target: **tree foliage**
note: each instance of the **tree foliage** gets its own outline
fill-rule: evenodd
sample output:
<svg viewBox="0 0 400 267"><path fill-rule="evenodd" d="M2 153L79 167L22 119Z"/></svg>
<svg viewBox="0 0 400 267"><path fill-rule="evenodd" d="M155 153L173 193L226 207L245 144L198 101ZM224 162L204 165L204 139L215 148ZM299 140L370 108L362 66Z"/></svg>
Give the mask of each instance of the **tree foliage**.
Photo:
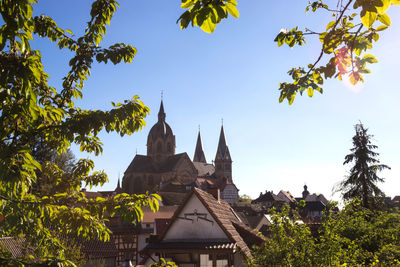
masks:
<svg viewBox="0 0 400 267"><path fill-rule="evenodd" d="M347 77L353 85L364 80L363 74L371 73L366 64L372 64L378 62L376 58L371 54L366 53L373 47L373 43L379 41L380 33L388 28L391 23L390 17L386 13L390 6L400 4L400 0L338 0L336 6L327 6L326 1L320 0L316 1L310 1L306 8L306 12L315 12L320 11L332 16L334 19L328 23L324 29L317 31L307 28L303 31L296 27L290 30L282 30L275 39L278 46L285 44L291 47L306 44L306 36L313 35L318 36L321 43L321 49L316 60L306 67L299 67L293 68L287 73L292 77L293 82L282 82L279 87L280 93L279 101L287 100L289 104L292 104L297 93L302 94L307 91L308 96L312 97L315 91L322 93L324 80L331 78L337 78L340 80ZM325 61L321 59L328 57Z"/></svg>
<svg viewBox="0 0 400 267"><path fill-rule="evenodd" d="M326 212L317 236L313 236L307 225L295 223L296 217L290 218L288 209L283 209L281 213L273 214L273 223L270 229L270 234L263 246L253 248L253 259L249 259L248 266L255 266L353 266L398 266L400 262L400 241L399 237L400 231L400 214L396 212L380 211L375 211L363 207L358 200L350 203L338 214Z"/></svg>
<svg viewBox="0 0 400 267"><path fill-rule="evenodd" d="M0 236L22 237L32 249L32 253L25 258L13 259L6 253L0 253L1 265L22 265L28 262L38 264L56 262L66 265L74 264L66 256L66 245L60 236L69 236L84 239L95 238L108 241L110 232L105 224L108 217L117 215L129 222L136 222L142 218L142 205L149 205L153 210L157 210L160 198L156 195L134 195L122 194L107 198L88 199L80 189L82 185L90 187L104 184L108 179L104 171L94 171L94 162L89 159L80 159L68 167L45 157L40 158L36 152L40 141L48 150L63 156L72 143L78 145L82 151L97 155L102 154L102 144L98 136L101 130L117 132L122 136L136 132L144 126L144 119L150 110L136 96L119 104L112 103L112 109L107 111L95 110L85 110L75 105L75 99L82 98L84 82L90 74L90 69L95 62L104 63L110 61L114 64L132 61L136 53L136 49L130 45L118 43L106 48L100 46L108 25L118 6L116 0L97 0L93 2L90 12L90 19L82 36L74 36L71 31L60 28L53 19L44 15L32 16L36 0L1 0L0 11L4 23L0 28L0 155ZM64 77L61 88L54 88L48 84L49 74L44 70L40 51L32 49L30 44L34 37L46 39L62 49L69 50L73 54L69 62L70 69ZM34 190L40 178L51 181L51 190Z"/></svg>
<svg viewBox="0 0 400 267"><path fill-rule="evenodd" d="M383 197L384 193L377 187L376 183L385 181L383 178L378 177L377 172L386 169L390 169L390 167L380 163L377 157L379 153L373 151L378 148L378 147L371 142L373 135L368 134L368 129L364 127L362 123L361 123L354 126L356 133L353 139L353 148L350 149L351 153L345 156L344 164L354 163L354 164L345 180L340 183L339 188L342 192L343 198L345 200L360 199L364 207L372 207L376 201L378 197Z"/></svg>
<svg viewBox="0 0 400 267"><path fill-rule="evenodd" d="M198 26L204 31L208 33L212 33L215 29L216 25L223 19L227 18L229 14L237 19L239 17L239 13L236 7L238 2L235 0L182 0L181 8L187 9L179 18L177 21L182 29L187 28L190 23L193 26Z"/></svg>

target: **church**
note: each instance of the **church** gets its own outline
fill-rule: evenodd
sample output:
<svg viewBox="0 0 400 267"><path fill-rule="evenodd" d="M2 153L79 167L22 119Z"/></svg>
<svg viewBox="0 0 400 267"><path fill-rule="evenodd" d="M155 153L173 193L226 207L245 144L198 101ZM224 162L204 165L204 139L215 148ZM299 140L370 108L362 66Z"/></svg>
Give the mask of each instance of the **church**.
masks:
<svg viewBox="0 0 400 267"><path fill-rule="evenodd" d="M147 192L158 193L162 197L164 205L175 205L180 204L186 193L194 187L199 188L210 193L219 194L221 198L232 204L238 201L238 189L233 182L232 175L232 159L227 145L223 125L221 128L216 155L213 164L207 163L202 146L201 136L199 131L194 155L192 161L186 152L175 154L176 143L175 136L171 128L166 121L166 115L164 108L163 101L161 100L157 123L152 127L148 135L147 142L147 155L136 155L126 170L123 177L121 189L118 185L117 191L133 194L139 194Z"/></svg>

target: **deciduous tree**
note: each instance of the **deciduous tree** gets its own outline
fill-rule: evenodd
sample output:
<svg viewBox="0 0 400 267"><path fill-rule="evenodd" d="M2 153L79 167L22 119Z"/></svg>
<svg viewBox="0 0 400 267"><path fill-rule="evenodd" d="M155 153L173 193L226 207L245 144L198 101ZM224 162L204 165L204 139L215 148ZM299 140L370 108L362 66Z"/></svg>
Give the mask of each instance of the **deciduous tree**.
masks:
<svg viewBox="0 0 400 267"><path fill-rule="evenodd" d="M0 11L4 23L0 29L0 196L0 236L9 236L21 238L32 248L29 256L15 259L6 253L0 253L0 265L22 265L28 263L52 263L73 264L68 258L62 236L75 237L83 239L95 238L101 240L108 240L110 232L105 224L108 217L117 214L127 222L136 222L142 218L142 205L148 205L155 211L158 207L159 196L155 195L134 195L122 194L107 198L88 199L80 190L81 186L91 187L104 184L107 180L107 175L101 171L94 171L94 162L89 159L80 159L70 166L62 166L61 161L53 161L44 154L38 155L38 146L44 146L46 151L51 151L61 155L67 151L71 144L76 144L82 151L98 155L102 152L102 144L97 134L102 130L117 132L122 136L136 132L144 126L144 119L150 110L135 95L132 99L119 104L112 103L113 108L109 111L93 110L85 110L75 105L75 100L83 96L83 84L90 74L90 69L94 62L103 63L110 61L114 64L132 61L136 52L136 48L119 42L105 49L99 45L119 4L114 0L98 0L93 2L90 14L90 20L82 36L76 37L68 30L60 28L52 18L43 15L32 17L35 0L1 0ZM61 48L68 50L73 54L69 64L71 70L65 75L61 88L54 88L47 83L49 77L43 66L40 51L32 49L30 43L33 37L46 39ZM51 179L51 190L33 190L38 183L38 177Z"/></svg>

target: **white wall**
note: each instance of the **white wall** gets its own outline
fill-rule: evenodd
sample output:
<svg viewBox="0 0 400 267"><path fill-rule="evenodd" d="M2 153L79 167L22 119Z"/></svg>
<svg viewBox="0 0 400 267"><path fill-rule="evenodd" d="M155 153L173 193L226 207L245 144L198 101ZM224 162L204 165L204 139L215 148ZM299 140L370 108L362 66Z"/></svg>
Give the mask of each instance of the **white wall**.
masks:
<svg viewBox="0 0 400 267"><path fill-rule="evenodd" d="M195 209L199 213L206 213L209 220L213 221L213 223L200 219L197 220L197 216L191 216L187 217L195 220L191 221L177 218L169 229L165 237L164 236L164 241L172 240L177 239L186 239L189 241L195 239L224 239L229 242L229 240L223 231L215 221L194 193L180 213L178 217L184 217L184 213L194 213Z"/></svg>

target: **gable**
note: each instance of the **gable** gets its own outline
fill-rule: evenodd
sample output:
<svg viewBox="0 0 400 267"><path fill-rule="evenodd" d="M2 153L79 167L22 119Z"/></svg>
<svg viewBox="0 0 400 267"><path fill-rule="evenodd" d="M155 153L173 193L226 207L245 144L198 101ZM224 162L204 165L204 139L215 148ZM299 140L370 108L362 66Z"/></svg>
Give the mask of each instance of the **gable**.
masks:
<svg viewBox="0 0 400 267"><path fill-rule="evenodd" d="M229 241L229 239L215 220L195 194L192 194L189 200L185 202L185 206L180 211L178 215L172 223L162 241L183 240L191 241L200 240L208 240L212 239L214 240Z"/></svg>
<svg viewBox="0 0 400 267"><path fill-rule="evenodd" d="M184 171L192 173L196 173L197 171L193 163L187 155L185 152L184 155L181 157L180 158L176 165L175 164L174 170L178 172L178 173Z"/></svg>

